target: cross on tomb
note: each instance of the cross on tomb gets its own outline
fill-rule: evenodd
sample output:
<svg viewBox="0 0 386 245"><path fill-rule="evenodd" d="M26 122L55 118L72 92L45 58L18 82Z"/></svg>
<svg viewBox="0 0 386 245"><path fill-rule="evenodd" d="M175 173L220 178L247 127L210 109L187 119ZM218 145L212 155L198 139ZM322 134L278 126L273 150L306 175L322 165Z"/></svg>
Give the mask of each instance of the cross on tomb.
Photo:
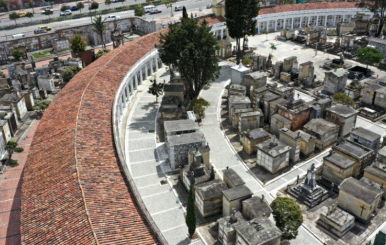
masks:
<svg viewBox="0 0 386 245"><path fill-rule="evenodd" d="M361 211L361 215L359 216L362 216L363 212L363 210L367 210L366 209L363 204L360 208L363 209Z"/></svg>

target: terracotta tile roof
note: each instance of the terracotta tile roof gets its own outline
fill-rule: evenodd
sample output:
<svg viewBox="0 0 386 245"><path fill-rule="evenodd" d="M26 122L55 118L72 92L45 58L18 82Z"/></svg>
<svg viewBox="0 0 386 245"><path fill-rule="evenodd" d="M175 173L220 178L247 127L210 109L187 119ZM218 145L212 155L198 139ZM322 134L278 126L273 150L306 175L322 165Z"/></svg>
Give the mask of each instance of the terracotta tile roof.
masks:
<svg viewBox="0 0 386 245"><path fill-rule="evenodd" d="M55 244L60 243L77 244L157 244L156 239L145 220L140 213L119 166L118 159L114 148L111 113L115 95L121 81L131 67L143 56L152 50L157 42L159 33L154 33L138 39L110 52L93 63L74 77L57 96L44 115L36 132L33 140L24 173L22 189L22 198L21 231L23 244Z"/></svg>
<svg viewBox="0 0 386 245"><path fill-rule="evenodd" d="M120 168L113 141L112 109L115 96L121 81L133 65L142 57L153 50L158 41L159 32L141 37L110 52L91 64L76 75L55 98L41 120L33 139L24 172L21 199L21 231L23 244L132 244L158 244L155 235L140 212L140 210ZM209 25L221 22L221 18L211 17L207 18Z"/></svg>
<svg viewBox="0 0 386 245"><path fill-rule="evenodd" d="M341 2L337 3L329 2L327 3L309 3L297 4L279 5L275 7L271 8L266 8L262 9L259 11L259 15L272 14L285 12L300 11L312 10L325 9L339 9L352 8L356 8L356 2Z"/></svg>

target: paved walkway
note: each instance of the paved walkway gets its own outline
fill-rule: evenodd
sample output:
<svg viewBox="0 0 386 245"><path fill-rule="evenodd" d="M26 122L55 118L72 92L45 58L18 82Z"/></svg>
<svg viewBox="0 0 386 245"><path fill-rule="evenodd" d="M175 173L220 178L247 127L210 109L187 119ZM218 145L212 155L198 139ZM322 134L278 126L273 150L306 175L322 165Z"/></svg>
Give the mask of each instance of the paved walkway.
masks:
<svg viewBox="0 0 386 245"><path fill-rule="evenodd" d="M177 245L192 244L199 245L204 244L199 240L191 243L187 236L188 232L185 222L184 210L176 194L169 184L161 185L161 181L167 179L164 173L170 170L164 163L166 157L164 153L164 145L156 143L155 127L159 104L155 104L155 96L148 94L147 89L151 82L147 81L139 87L137 98L127 120L125 151L127 158L127 164L135 183L144 202L154 221L159 228L170 245L179 244ZM157 81L161 81L167 77L162 77Z"/></svg>
<svg viewBox="0 0 386 245"><path fill-rule="evenodd" d="M33 138L36 129L40 121L34 120L17 144L25 150L21 153L14 153L12 158L18 161L18 166L14 167L7 166L5 172L0 177L0 245L16 245L21 244L20 227L20 204L21 186L22 182L21 179L23 171L27 158L29 152L29 148Z"/></svg>

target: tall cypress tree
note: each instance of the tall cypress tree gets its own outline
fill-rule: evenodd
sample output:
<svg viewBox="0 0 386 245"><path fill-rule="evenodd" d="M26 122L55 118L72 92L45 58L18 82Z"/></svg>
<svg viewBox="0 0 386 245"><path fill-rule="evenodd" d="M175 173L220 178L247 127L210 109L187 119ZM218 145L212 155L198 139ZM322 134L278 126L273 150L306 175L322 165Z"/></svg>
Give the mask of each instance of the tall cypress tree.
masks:
<svg viewBox="0 0 386 245"><path fill-rule="evenodd" d="M374 242L374 244L372 245L382 245L386 244L386 237L385 233L384 233L381 231L379 231L376 236Z"/></svg>
<svg viewBox="0 0 386 245"><path fill-rule="evenodd" d="M186 224L188 228L188 231L191 237L195 233L196 225L196 217L195 202L195 198L193 185L190 185L190 189L189 190L187 207Z"/></svg>
<svg viewBox="0 0 386 245"><path fill-rule="evenodd" d="M227 0L225 3L225 15L229 36L236 40L237 58L237 64L239 64L241 58L242 58L244 46L241 50L241 39L245 40L246 35L256 35L256 26L257 22L254 18L258 16L259 7L258 6L258 0Z"/></svg>
<svg viewBox="0 0 386 245"><path fill-rule="evenodd" d="M188 18L189 17L187 13L186 7L184 5L183 8L182 18Z"/></svg>

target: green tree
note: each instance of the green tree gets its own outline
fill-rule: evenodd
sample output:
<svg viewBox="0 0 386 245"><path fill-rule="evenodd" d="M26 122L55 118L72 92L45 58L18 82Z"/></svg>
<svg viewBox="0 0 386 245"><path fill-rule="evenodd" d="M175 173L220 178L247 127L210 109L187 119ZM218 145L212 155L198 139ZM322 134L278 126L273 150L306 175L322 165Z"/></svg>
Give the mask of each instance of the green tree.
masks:
<svg viewBox="0 0 386 245"><path fill-rule="evenodd" d="M182 10L183 14L182 12L182 18L186 18L184 19L189 18L187 11L185 6L183 6L183 12Z"/></svg>
<svg viewBox="0 0 386 245"><path fill-rule="evenodd" d="M80 68L76 66L71 66L73 67L67 67L64 72L63 75L63 80L64 82L68 82L81 70Z"/></svg>
<svg viewBox="0 0 386 245"><path fill-rule="evenodd" d="M358 49L357 54L358 59L363 62L365 62L367 66L366 67L367 69L369 64L371 65L378 64L381 62L384 57L382 53L378 49L370 47L366 47Z"/></svg>
<svg viewBox="0 0 386 245"><path fill-rule="evenodd" d="M164 84L162 83L157 84L156 79L152 79L154 80L149 80L153 83L152 84L149 88L148 93L149 93L156 96L156 103L158 103L158 97L163 94L163 90Z"/></svg>
<svg viewBox="0 0 386 245"><path fill-rule="evenodd" d="M32 16L33 18L34 14L30 12L29 12L24 16L30 18L30 21L32 21Z"/></svg>
<svg viewBox="0 0 386 245"><path fill-rule="evenodd" d="M53 15L53 11L51 10L47 10L43 13L48 16L49 16L50 19L50 15Z"/></svg>
<svg viewBox="0 0 386 245"><path fill-rule="evenodd" d="M96 59L100 58L100 57L109 52L111 51L108 49L102 49L98 51L96 55Z"/></svg>
<svg viewBox="0 0 386 245"><path fill-rule="evenodd" d="M188 231L191 237L195 233L196 227L196 218L195 199L194 189L193 185L190 185L189 193L188 196L187 209L186 220L186 224L188 228Z"/></svg>
<svg viewBox="0 0 386 245"><path fill-rule="evenodd" d="M359 0L361 1L356 4L358 6L356 7L368 9L370 11L375 14L378 14L380 22L376 35L378 38L381 34L384 23L386 7L386 0Z"/></svg>
<svg viewBox="0 0 386 245"><path fill-rule="evenodd" d="M136 6L134 10L135 16L139 16L138 17L145 15L145 11L144 10L141 6L140 4Z"/></svg>
<svg viewBox="0 0 386 245"><path fill-rule="evenodd" d="M12 56L17 60L21 60L19 59L25 55L25 52L15 49L17 50L13 50L11 54L12 54Z"/></svg>
<svg viewBox="0 0 386 245"><path fill-rule="evenodd" d="M90 10L96 9L95 10L99 8L99 3L95 2L96 1L92 1L92 3L90 5Z"/></svg>
<svg viewBox="0 0 386 245"><path fill-rule="evenodd" d="M197 19L187 18L183 18L180 23L169 25L169 31L164 34L160 34L160 45L157 47L162 61L169 66L172 78L174 75L174 69L176 68L180 71L181 77L188 83L188 94L191 99L197 97L201 89L211 80L213 80L218 77L219 73L218 57L216 56L216 52L218 49L217 40L210 31L206 21L203 21L199 23Z"/></svg>
<svg viewBox="0 0 386 245"><path fill-rule="evenodd" d="M14 20L15 21L15 25L17 25L17 24L16 20L20 18L20 16L15 12L13 12L9 14L9 18L10 20Z"/></svg>
<svg viewBox="0 0 386 245"><path fill-rule="evenodd" d="M209 102L202 98L198 98L200 99L193 99L190 103L188 107L188 110L193 111L196 116L197 114L198 119L200 120L204 118L205 116L205 112L206 108L211 104Z"/></svg>
<svg viewBox="0 0 386 245"><path fill-rule="evenodd" d="M87 44L83 37L79 34L75 34L70 41L70 47L72 51L76 54L79 54L86 50Z"/></svg>
<svg viewBox="0 0 386 245"><path fill-rule="evenodd" d="M173 0L163 0L162 2L164 3L166 7L171 9L171 18L173 15L173 4L177 1Z"/></svg>
<svg viewBox="0 0 386 245"><path fill-rule="evenodd" d="M62 11L62 12L66 10L67 10L67 8L66 4L63 4L61 7L60 11Z"/></svg>
<svg viewBox="0 0 386 245"><path fill-rule="evenodd" d="M102 44L102 48L105 49L106 49L105 40L104 42L104 37L106 30L106 26L104 20L103 21L102 16L97 16L93 18L93 24L92 22L93 28L93 29L97 34L101 40Z"/></svg>
<svg viewBox="0 0 386 245"><path fill-rule="evenodd" d="M259 9L258 4L258 0L227 0L225 3L225 13L226 23L228 30L229 36L236 40L236 60L238 65L242 56L243 58L244 44L241 50L241 39L245 40L246 35L256 35L256 25L257 21L254 19L257 17Z"/></svg>
<svg viewBox="0 0 386 245"><path fill-rule="evenodd" d="M271 55L275 49L276 51L277 49L276 45L272 44L274 43L270 43Z"/></svg>
<svg viewBox="0 0 386 245"><path fill-rule="evenodd" d="M105 0L105 5L109 6L112 2L110 1L112 0Z"/></svg>
<svg viewBox="0 0 386 245"><path fill-rule="evenodd" d="M355 105L356 105L354 100L344 93L337 93L333 95L333 99L335 102L347 105L347 104L353 107L355 107Z"/></svg>
<svg viewBox="0 0 386 245"><path fill-rule="evenodd" d="M283 233L282 238L286 240L290 240L296 238L298 234L298 229L301 225L303 221L302 213L300 207L292 198L286 197L277 197L270 205L273 211L273 217L276 223L276 225Z"/></svg>
<svg viewBox="0 0 386 245"><path fill-rule="evenodd" d="M374 244L372 245L385 245L386 243L386 234L381 231L379 231L376 236L374 242Z"/></svg>
<svg viewBox="0 0 386 245"><path fill-rule="evenodd" d="M77 7L80 11L80 14L83 8L84 8L84 4L82 2L78 2L76 5Z"/></svg>

